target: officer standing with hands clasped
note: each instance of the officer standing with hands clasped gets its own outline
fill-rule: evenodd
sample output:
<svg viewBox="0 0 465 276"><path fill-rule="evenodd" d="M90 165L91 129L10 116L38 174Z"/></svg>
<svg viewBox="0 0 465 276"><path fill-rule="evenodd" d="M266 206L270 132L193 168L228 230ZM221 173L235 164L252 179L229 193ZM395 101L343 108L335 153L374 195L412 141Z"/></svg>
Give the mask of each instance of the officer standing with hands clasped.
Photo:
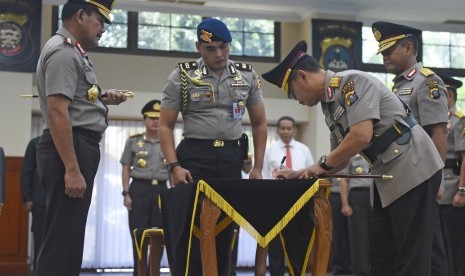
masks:
<svg viewBox="0 0 465 276"><path fill-rule="evenodd" d="M465 256L465 238L463 234L465 227L465 162L463 162L465 155L465 114L456 108L457 93L457 89L462 86L462 82L449 76L438 74L444 82L448 90L448 102L449 112L447 152L447 157L444 170L444 193L438 202L440 207L441 228L444 239L444 246L449 266L449 276L458 276L465 275L465 263L462 258Z"/></svg>
<svg viewBox="0 0 465 276"><path fill-rule="evenodd" d="M97 46L105 30L104 23L111 23L110 14L115 0L68 0L62 8L62 27L46 42L39 59L37 69L37 85L41 111L44 119L44 130L37 149L37 161L40 179L40 184L44 186L47 194L47 204L43 235L44 239L40 250L35 271L35 276L79 276L81 268L87 216L92 197L94 181L100 158L99 142L107 126L107 104L117 105L126 100L125 90L109 90L102 95L92 64L89 60L86 51Z"/></svg>
<svg viewBox="0 0 465 276"><path fill-rule="evenodd" d="M331 132L331 153L320 157L318 164L296 171L285 169L277 170L276 174L288 179L317 177L325 173L331 173L339 171L347 165L350 158L361 152L372 165L372 174L392 175L393 179L375 179L373 205L370 230L370 255L371 263L370 276L397 276L430 275L431 255L433 232L430 226L433 222L437 189L441 182L441 170L443 163L431 139L409 113L409 109L380 81L367 73L355 70L349 70L336 73L322 69L320 64L313 57L306 54L307 42L303 41L296 45L288 55L277 67L262 75L264 79L282 88L288 96L305 105L312 106L321 103L326 122Z"/></svg>
<svg viewBox="0 0 465 276"><path fill-rule="evenodd" d="M264 105L259 77L249 64L233 62L229 58L232 38L227 26L218 19L209 18L202 21L197 27L197 37L196 48L202 57L194 61L181 63L170 75L163 90L163 96L160 120L160 138L162 149L166 158L171 184L176 186L208 177L218 178L241 179L242 160L247 158L241 149L242 119L246 107L249 115L252 129L255 162L249 177L253 179L262 179L261 174L267 134L267 130ZM225 275L228 266L229 248L231 243L232 229L231 225L216 236L218 251L218 275ZM189 275L202 275L202 271L198 239L194 239L192 247L195 253L190 255ZM184 120L183 139L175 151L173 130L180 111ZM219 248L221 244L228 244L228 248Z"/></svg>
<svg viewBox="0 0 465 276"><path fill-rule="evenodd" d="M162 222L161 213L158 204L158 196L167 189L166 182L168 175L164 162L164 158L160 147L158 126L160 113L160 100L151 100L141 110L146 131L142 133L134 135L127 139L125 147L122 155L120 161L122 165L122 177L124 204L127 207L129 216L129 228L133 244L134 266L134 276L138 276L138 256L133 231L136 229L142 230L154 227L162 228ZM130 178L133 178L130 186ZM163 251L162 247L157 250Z"/></svg>
<svg viewBox="0 0 465 276"><path fill-rule="evenodd" d="M418 51L420 46L419 41L422 31L418 29L403 25L381 21L372 23L372 30L375 38L379 43L379 48L378 53L382 54L385 68L388 72L396 75L392 91L407 104L411 107L412 114L416 120L430 136L434 143L443 161L446 159L447 144L447 123L448 119L447 114L447 91L443 82L434 72L427 68L424 68L421 62L417 62ZM447 276L447 263L443 243L440 225L438 205L435 214L435 220L433 224L434 232L434 236L432 246L432 259L431 264L432 272L432 276ZM437 197L441 197L441 192L439 192Z"/></svg>

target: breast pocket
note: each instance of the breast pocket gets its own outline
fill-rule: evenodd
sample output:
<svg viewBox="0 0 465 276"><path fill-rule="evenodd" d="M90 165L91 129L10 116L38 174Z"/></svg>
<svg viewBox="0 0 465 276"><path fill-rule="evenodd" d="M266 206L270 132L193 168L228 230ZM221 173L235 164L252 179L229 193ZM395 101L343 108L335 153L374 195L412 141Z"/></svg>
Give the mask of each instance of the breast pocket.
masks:
<svg viewBox="0 0 465 276"><path fill-rule="evenodd" d="M213 93L210 87L208 86L203 86L199 87L195 87L189 91L189 96L191 101L194 102L208 102L212 101L213 95Z"/></svg>
<svg viewBox="0 0 465 276"><path fill-rule="evenodd" d="M411 139L408 143L400 145L395 142L394 142L382 153L379 156L380 159L384 164L392 161L406 152L412 146L412 142Z"/></svg>
<svg viewBox="0 0 465 276"><path fill-rule="evenodd" d="M249 91L248 86L243 86L245 87L233 87L231 93L231 98L234 100L245 100L247 99L249 95Z"/></svg>

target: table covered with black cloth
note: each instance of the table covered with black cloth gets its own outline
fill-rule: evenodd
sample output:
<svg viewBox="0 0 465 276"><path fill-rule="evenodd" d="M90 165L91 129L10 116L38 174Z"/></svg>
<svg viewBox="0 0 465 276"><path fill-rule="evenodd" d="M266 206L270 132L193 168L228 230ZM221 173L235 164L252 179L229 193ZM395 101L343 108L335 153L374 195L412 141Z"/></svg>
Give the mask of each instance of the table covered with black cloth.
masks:
<svg viewBox="0 0 465 276"><path fill-rule="evenodd" d="M199 235L199 204L202 198L207 198L220 208L224 214L218 221L216 229L217 235L230 224L232 220L248 232L257 242L260 246L265 247L275 236L280 235L290 271L294 275L300 275L304 273L313 242L314 224L308 208L304 208L312 197L319 190L319 180L312 179L300 180L243 180L205 179L198 182L180 185L168 190L162 197L162 212L168 259L172 275L190 275L189 270L191 266L199 265L192 262L192 255L200 256L200 251L192 246ZM221 244L217 242L217 250L226 250L230 248L228 244Z"/></svg>

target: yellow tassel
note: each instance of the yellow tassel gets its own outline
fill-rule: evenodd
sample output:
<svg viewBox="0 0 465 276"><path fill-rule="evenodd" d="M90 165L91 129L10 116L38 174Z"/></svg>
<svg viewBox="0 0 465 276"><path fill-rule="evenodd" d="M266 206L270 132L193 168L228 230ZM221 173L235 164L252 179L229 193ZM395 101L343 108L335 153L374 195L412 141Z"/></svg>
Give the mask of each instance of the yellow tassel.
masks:
<svg viewBox="0 0 465 276"><path fill-rule="evenodd" d="M198 185L198 189L203 193L235 222L247 231L257 242L261 247L266 247L270 241L276 237L278 233L280 233L289 222L312 197L319 189L319 179L311 186L304 193L294 204L280 221L264 236L260 235L256 229L240 214L219 194L207 183L203 180L199 180Z"/></svg>

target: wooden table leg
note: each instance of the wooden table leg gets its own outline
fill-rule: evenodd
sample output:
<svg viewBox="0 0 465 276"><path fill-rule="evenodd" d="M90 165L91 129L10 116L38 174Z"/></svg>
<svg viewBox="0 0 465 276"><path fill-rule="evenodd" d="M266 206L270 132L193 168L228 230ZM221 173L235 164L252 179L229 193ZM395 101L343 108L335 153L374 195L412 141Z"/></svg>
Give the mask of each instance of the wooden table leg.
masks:
<svg viewBox="0 0 465 276"><path fill-rule="evenodd" d="M331 208L328 200L325 195L325 188L320 185L320 189L316 193L313 198L313 204L311 204L311 216L315 225L315 237L313 246L312 271L312 276L325 276L327 272L327 268L329 260L332 235L332 221Z"/></svg>
<svg viewBox="0 0 465 276"><path fill-rule="evenodd" d="M143 243L141 249L142 255L141 259L138 259L138 276L146 276L147 274L147 253L148 245L147 243Z"/></svg>
<svg viewBox="0 0 465 276"><path fill-rule="evenodd" d="M160 263L162 255L164 243L163 232L160 230L158 231L154 230L156 231L151 231L147 234L149 238L149 249L150 255L149 260L150 276L159 276L160 274Z"/></svg>
<svg viewBox="0 0 465 276"><path fill-rule="evenodd" d="M265 276L266 274L266 261L268 253L268 246L267 246L264 248L257 244L256 254L255 259L255 276Z"/></svg>
<svg viewBox="0 0 465 276"><path fill-rule="evenodd" d="M201 258L203 270L203 276L218 276L218 271L216 251L216 225L219 217L221 213L221 211L213 202L206 198L204 198L201 203L200 222L200 244Z"/></svg>

